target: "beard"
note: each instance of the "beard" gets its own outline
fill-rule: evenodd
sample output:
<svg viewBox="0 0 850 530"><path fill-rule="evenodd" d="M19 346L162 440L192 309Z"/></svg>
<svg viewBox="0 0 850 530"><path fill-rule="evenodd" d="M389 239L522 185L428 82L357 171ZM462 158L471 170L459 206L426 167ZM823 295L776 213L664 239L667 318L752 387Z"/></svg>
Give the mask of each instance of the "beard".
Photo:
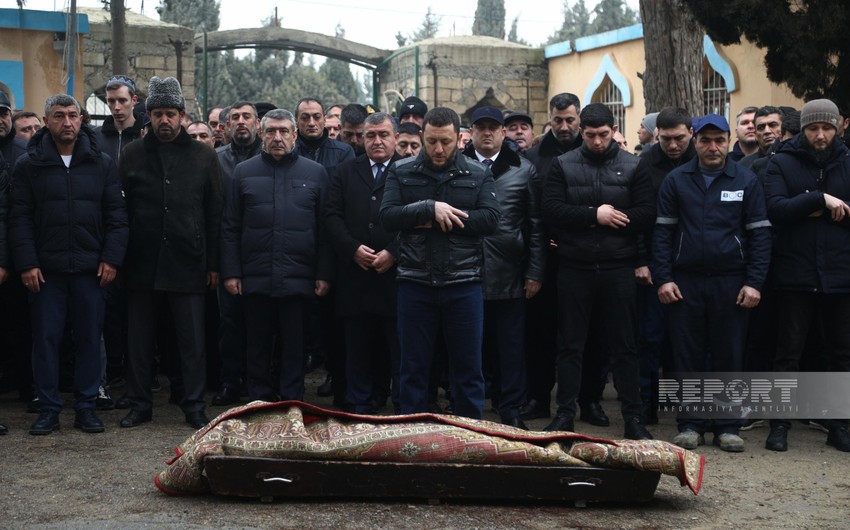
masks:
<svg viewBox="0 0 850 530"><path fill-rule="evenodd" d="M832 156L832 143L822 149L817 148L809 142L805 135L802 135L802 144L806 152L810 154L819 167L824 167Z"/></svg>
<svg viewBox="0 0 850 530"><path fill-rule="evenodd" d="M442 172L452 165L456 157L457 151L455 150L446 160L443 164L438 164L434 163L432 159L427 154L424 158L424 165L433 171L438 172Z"/></svg>

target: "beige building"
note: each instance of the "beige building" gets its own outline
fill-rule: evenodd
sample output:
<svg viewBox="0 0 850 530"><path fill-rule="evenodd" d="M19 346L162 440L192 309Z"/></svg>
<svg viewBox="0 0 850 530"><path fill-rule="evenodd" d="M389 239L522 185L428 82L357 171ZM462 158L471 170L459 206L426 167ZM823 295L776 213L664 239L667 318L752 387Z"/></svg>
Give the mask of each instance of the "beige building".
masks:
<svg viewBox="0 0 850 530"><path fill-rule="evenodd" d="M567 41L546 47L545 52L549 70L549 96L562 92L571 92L578 95L583 105L590 103L605 103L611 107L630 146L637 145L637 130L645 113L642 81L637 75L645 70L645 62L642 25L638 24L617 30L576 39L574 50ZM803 101L795 97L786 86L772 83L767 78L764 62L764 51L746 41L739 45L717 46L706 36L703 42L703 62L704 112L725 115L733 127L736 114L745 106L784 105L801 108Z"/></svg>

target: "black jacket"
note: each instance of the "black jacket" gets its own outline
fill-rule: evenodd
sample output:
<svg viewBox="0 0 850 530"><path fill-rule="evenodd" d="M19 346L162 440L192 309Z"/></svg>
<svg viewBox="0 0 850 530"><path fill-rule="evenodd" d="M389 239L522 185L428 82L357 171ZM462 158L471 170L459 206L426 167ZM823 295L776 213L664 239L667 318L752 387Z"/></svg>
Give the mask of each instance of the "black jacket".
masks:
<svg viewBox="0 0 850 530"><path fill-rule="evenodd" d="M824 192L846 201L850 201L850 150L838 140L833 144L828 161L822 167L805 148L803 135L799 134L784 144L770 159L766 168L765 187L768 214L774 226L775 240L772 270L776 288L829 293L850 293L850 222L847 218L837 223L831 220L830 212L825 207ZM810 215L819 213L815 218Z"/></svg>
<svg viewBox="0 0 850 530"><path fill-rule="evenodd" d="M569 145L564 145L559 142L552 131L550 130L543 138L539 144L526 152L526 156L536 168L538 174L543 181L548 177L553 161L561 155L578 148L583 144L581 136L577 135L576 139Z"/></svg>
<svg viewBox="0 0 850 530"><path fill-rule="evenodd" d="M366 313L393 317L396 313L396 294L395 267L381 274L372 269L365 271L354 262L353 257L360 244L365 245L377 252L385 249L397 259L398 255L397 232L386 231L380 221L380 209L384 194L385 179L376 185L369 159L366 154L340 164L331 184L325 223L336 254L336 278L335 289L337 314L344 317L361 315ZM399 157L395 154L387 163L387 170Z"/></svg>
<svg viewBox="0 0 850 530"><path fill-rule="evenodd" d="M770 260L771 239L762 186L752 172L727 158L723 172L706 188L704 178L698 164L697 157L667 175L658 194L657 218L653 242L654 253L651 268L654 284L658 286L674 280L675 272L682 271L707 275L745 275L745 285L759 290L763 288Z"/></svg>
<svg viewBox="0 0 850 530"><path fill-rule="evenodd" d="M306 139L299 135L294 145L293 151L299 155L319 163L327 170L330 177L333 177L336 166L345 161L355 159L355 154L353 148L349 145L343 142L329 138L327 130L324 130L323 135L320 139L314 140Z"/></svg>
<svg viewBox="0 0 850 530"><path fill-rule="evenodd" d="M642 152L636 171L639 177L643 179L643 173L647 175L652 183L653 191L656 197L664 179L671 171L693 159L696 155L696 150L692 141L679 159L673 160L668 157L657 143L651 146L646 152ZM652 255L651 248L653 225L639 237L639 254L638 265L648 265Z"/></svg>
<svg viewBox="0 0 850 530"><path fill-rule="evenodd" d="M498 226L499 212L492 175L481 164L456 153L453 161L441 175L426 167L424 147L418 156L399 161L390 168L386 180L380 215L384 228L389 231L399 231L398 281L410 281L435 287L480 281L482 272L482 238L493 233ZM463 220L464 228L456 226L449 232L443 232L434 220L435 201L445 202L468 213L469 217ZM430 228L421 227L430 223Z"/></svg>
<svg viewBox="0 0 850 530"><path fill-rule="evenodd" d="M327 173L321 165L291 153L278 160L264 152L257 156L237 165L231 178L226 196L221 235L222 252L221 279L241 278L243 294L275 297L296 296L313 297L316 279L331 281L333 256L325 237L322 220L329 184Z"/></svg>
<svg viewBox="0 0 850 530"><path fill-rule="evenodd" d="M102 261L119 268L124 261L128 235L127 213L115 165L109 156L101 153L93 140L94 134L87 126L83 126L78 135L70 167L66 167L48 130L41 128L28 144L27 154L18 161L14 170L11 188L11 203L9 236L16 269L21 271L39 267L44 274L59 273L96 273Z"/></svg>
<svg viewBox="0 0 850 530"><path fill-rule="evenodd" d="M534 166L512 149L506 140L491 168L500 210L500 217L497 232L484 238L484 261L483 286L485 299L494 300L524 298L524 286L526 278L543 282L548 241L543 229L539 205L540 189L541 184ZM474 147L470 144L463 152L468 157L477 161Z"/></svg>
<svg viewBox="0 0 850 530"><path fill-rule="evenodd" d="M12 261L8 243L8 228L7 224L8 212L8 197L11 178L16 161L27 152L27 143L16 135L13 127L8 134L0 139L0 268L8 269L12 268Z"/></svg>
<svg viewBox="0 0 850 530"><path fill-rule="evenodd" d="M220 166L214 151L205 145L192 139L182 127L179 134L172 142L161 142L150 129L142 140L127 145L119 162L119 170L125 193L130 220L130 236L124 275L124 286L133 289L149 289L198 294L206 292L207 273L219 271L219 232L221 220L222 199Z"/></svg>
<svg viewBox="0 0 850 530"><path fill-rule="evenodd" d="M620 149L616 142L612 141L605 153L595 154L583 146L556 159L544 184L543 219L556 233L561 263L576 268L615 268L635 265L638 254L638 235L644 232L655 220L655 203L651 182L647 174L637 175L638 157ZM597 225L597 207L607 203L626 214L630 221L627 226L618 229Z"/></svg>
<svg viewBox="0 0 850 530"><path fill-rule="evenodd" d="M144 127L145 115L133 112L135 120L133 125L120 132L115 128L114 119L112 116L108 116L104 121L101 127L95 128L96 140L101 152L108 154L116 163L120 158L121 152L126 145L135 140L141 138L141 133Z"/></svg>
<svg viewBox="0 0 850 530"><path fill-rule="evenodd" d="M229 144L216 148L216 152L222 171L222 188L225 193L229 186L229 181L237 164L249 159L259 154L262 149L262 140L258 135L253 142L245 146L240 145L233 141Z"/></svg>

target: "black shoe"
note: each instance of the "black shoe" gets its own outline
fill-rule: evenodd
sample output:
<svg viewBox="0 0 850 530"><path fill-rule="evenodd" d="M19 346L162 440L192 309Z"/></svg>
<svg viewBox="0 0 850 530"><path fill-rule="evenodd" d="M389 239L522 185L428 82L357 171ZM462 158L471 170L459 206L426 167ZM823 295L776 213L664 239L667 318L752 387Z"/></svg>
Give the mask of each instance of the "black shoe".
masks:
<svg viewBox="0 0 850 530"><path fill-rule="evenodd" d="M142 411L131 409L129 413L120 421L119 426L123 428L129 428L136 427L146 422L150 422L152 419L152 411L150 410Z"/></svg>
<svg viewBox="0 0 850 530"><path fill-rule="evenodd" d="M625 420L624 438L635 440L651 440L654 438L642 423L640 417L636 416Z"/></svg>
<svg viewBox="0 0 850 530"><path fill-rule="evenodd" d="M542 418L549 418L551 415L548 405L541 403L534 399L531 399L519 409L519 418L525 421Z"/></svg>
<svg viewBox="0 0 850 530"><path fill-rule="evenodd" d="M126 394L116 400L114 406L115 409L132 409L132 403Z"/></svg>
<svg viewBox="0 0 850 530"><path fill-rule="evenodd" d="M574 432L574 423L573 418L565 414L557 414L553 420L542 430L547 431L565 431Z"/></svg>
<svg viewBox="0 0 850 530"><path fill-rule="evenodd" d="M39 414L37 419L33 422L29 430L29 434L34 435L46 435L60 429L59 418L59 413L54 411L44 411Z"/></svg>
<svg viewBox="0 0 850 530"><path fill-rule="evenodd" d="M186 413L185 417L186 423L196 430L204 427L209 424L209 420L203 411L195 411Z"/></svg>
<svg viewBox="0 0 850 530"><path fill-rule="evenodd" d="M4 424L0 424L0 435L5 435L8 433L8 429Z"/></svg>
<svg viewBox="0 0 850 530"><path fill-rule="evenodd" d="M503 424L524 430L529 430L525 423L518 417L514 417L512 418L506 419L502 421Z"/></svg>
<svg viewBox="0 0 850 530"><path fill-rule="evenodd" d="M332 377L329 372L324 382L318 387L317 392L317 396L322 397L329 397L333 395L333 381Z"/></svg>
<svg viewBox="0 0 850 530"><path fill-rule="evenodd" d="M75 416L74 427L80 429L86 433L99 433L104 432L105 428L103 423L96 415L94 409L85 409L77 412Z"/></svg>
<svg viewBox="0 0 850 530"><path fill-rule="evenodd" d="M834 447L840 451L845 452L850 452L850 434L846 425L835 426L835 425L830 428L827 438L826 444Z"/></svg>
<svg viewBox="0 0 850 530"><path fill-rule="evenodd" d="M101 411L105 411L114 409L115 405L113 400L108 393L104 386L100 386L98 390L98 395L95 402L97 410Z"/></svg>
<svg viewBox="0 0 850 530"><path fill-rule="evenodd" d="M642 402L641 419L644 425L654 425L658 424L657 407L652 401Z"/></svg>
<svg viewBox="0 0 850 530"><path fill-rule="evenodd" d="M213 397L211 402L213 406L225 406L234 404L240 402L239 393L239 389L238 385L228 384L223 384L219 393L218 393Z"/></svg>
<svg viewBox="0 0 850 530"><path fill-rule="evenodd" d="M581 412L580 416L580 420L596 426L606 427L610 425L610 421L599 402L591 402L580 405Z"/></svg>
<svg viewBox="0 0 850 530"><path fill-rule="evenodd" d="M784 425L771 425L769 434L765 443L765 448L769 450L782 452L787 451L788 447L787 442L788 426Z"/></svg>

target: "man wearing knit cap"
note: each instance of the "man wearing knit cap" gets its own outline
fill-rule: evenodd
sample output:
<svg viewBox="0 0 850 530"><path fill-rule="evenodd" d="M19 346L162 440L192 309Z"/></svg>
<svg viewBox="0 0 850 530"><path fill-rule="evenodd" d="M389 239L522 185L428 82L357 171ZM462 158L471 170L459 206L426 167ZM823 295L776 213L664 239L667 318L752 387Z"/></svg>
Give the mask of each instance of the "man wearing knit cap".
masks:
<svg viewBox="0 0 850 530"><path fill-rule="evenodd" d="M656 141L655 137L656 121L659 112L647 114L641 121L637 133L640 146L640 153L642 154L650 148Z"/></svg>
<svg viewBox="0 0 850 530"><path fill-rule="evenodd" d="M771 159L766 169L765 186L768 214L775 228L775 250L773 256L774 283L776 290L778 343L773 363L773 372L797 372L811 326L819 326L831 346L828 350L830 372L850 372L850 328L846 325L850 317L850 231L847 224L850 213L850 154L838 135L840 116L837 106L829 100L819 99L806 103L801 111L800 124L803 132L785 143ZM828 429L827 444L845 452L850 452L850 437L846 420L824 420ZM771 420L771 430L766 442L767 450L787 451L787 434L792 423L784 419Z"/></svg>
<svg viewBox="0 0 850 530"><path fill-rule="evenodd" d="M142 140L127 145L118 164L130 217L130 236L123 277L128 299L128 327L127 392L132 409L120 423L120 427L134 427L152 419L151 374L158 306L165 303L170 308L177 334L177 347L185 390L180 403L187 423L197 430L207 423L204 398L206 365L204 335L205 291L218 285L219 249L219 229L222 209L221 170L215 152L190 137L180 124L185 114L184 99L179 82L171 77L164 79L152 77L145 108L151 120L150 130Z"/></svg>

